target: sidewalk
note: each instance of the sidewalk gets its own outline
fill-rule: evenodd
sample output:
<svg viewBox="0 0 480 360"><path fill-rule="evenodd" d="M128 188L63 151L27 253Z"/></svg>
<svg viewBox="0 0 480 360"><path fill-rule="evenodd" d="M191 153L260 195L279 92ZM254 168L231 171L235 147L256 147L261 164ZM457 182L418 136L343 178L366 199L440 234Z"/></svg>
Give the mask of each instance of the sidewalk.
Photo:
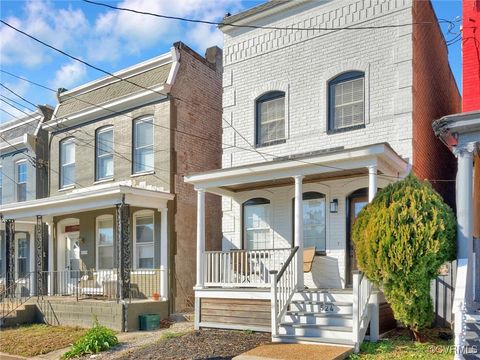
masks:
<svg viewBox="0 0 480 360"><path fill-rule="evenodd" d="M353 348L325 345L290 344L280 343L273 343L271 344L263 345L253 349L234 358L233 360L297 360L301 358L303 360L316 360L320 359L325 360L342 360L347 358L353 352Z"/></svg>

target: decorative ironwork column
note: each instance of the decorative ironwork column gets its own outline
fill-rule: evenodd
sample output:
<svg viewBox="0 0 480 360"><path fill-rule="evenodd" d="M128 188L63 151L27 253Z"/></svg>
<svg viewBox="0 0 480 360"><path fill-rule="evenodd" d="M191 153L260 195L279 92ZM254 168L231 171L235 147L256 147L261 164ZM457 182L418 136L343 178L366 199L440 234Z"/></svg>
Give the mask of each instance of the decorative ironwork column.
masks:
<svg viewBox="0 0 480 360"><path fill-rule="evenodd" d="M131 260L130 237L130 206L122 199L121 203L116 205L116 241L118 242L117 249L117 265L119 281L119 289L118 294L121 300L122 299L128 298L130 294L130 278Z"/></svg>
<svg viewBox="0 0 480 360"><path fill-rule="evenodd" d="M43 220L42 216L38 215L37 220L35 231L35 279L36 289L37 295L43 294L44 288L43 276L42 272L44 269L44 231Z"/></svg>
<svg viewBox="0 0 480 360"><path fill-rule="evenodd" d="M6 248L6 252L5 256L6 260L6 289L11 289L15 281L15 221L12 219L6 219L5 222L5 230Z"/></svg>

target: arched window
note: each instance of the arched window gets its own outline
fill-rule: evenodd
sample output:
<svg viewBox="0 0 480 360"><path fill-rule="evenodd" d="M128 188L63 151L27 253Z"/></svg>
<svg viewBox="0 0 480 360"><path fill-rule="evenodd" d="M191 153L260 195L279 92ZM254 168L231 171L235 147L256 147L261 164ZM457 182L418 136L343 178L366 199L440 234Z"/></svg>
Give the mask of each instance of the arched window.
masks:
<svg viewBox="0 0 480 360"><path fill-rule="evenodd" d="M268 249L273 249L273 234L270 225L270 200L263 198L254 198L244 202L243 207L244 246L247 250Z"/></svg>
<svg viewBox="0 0 480 360"><path fill-rule="evenodd" d="M96 180L108 179L113 177L113 170L114 166L113 155L114 150L113 143L113 126L107 126L96 130L96 145L95 149L96 155L96 171L95 176Z"/></svg>
<svg viewBox="0 0 480 360"><path fill-rule="evenodd" d="M336 77L329 82L329 130L333 131L359 127L365 125L365 85L364 83L365 73L357 71L351 71L340 75Z"/></svg>
<svg viewBox="0 0 480 360"><path fill-rule="evenodd" d="M61 188L75 184L75 139L71 137L64 139L60 142L60 186Z"/></svg>
<svg viewBox="0 0 480 360"><path fill-rule="evenodd" d="M326 206L325 195L317 192L305 192L303 195L303 224L304 248L315 247L317 252L325 252L326 248Z"/></svg>
<svg viewBox="0 0 480 360"><path fill-rule="evenodd" d="M281 91L272 91L263 95L256 100L256 145L259 147L277 144L285 141L285 93Z"/></svg>

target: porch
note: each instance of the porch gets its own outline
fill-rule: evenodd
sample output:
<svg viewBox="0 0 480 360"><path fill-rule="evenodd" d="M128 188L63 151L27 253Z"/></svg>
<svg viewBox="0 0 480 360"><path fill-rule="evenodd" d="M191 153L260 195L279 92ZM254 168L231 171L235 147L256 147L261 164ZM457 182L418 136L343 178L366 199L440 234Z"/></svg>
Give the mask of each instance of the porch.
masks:
<svg viewBox="0 0 480 360"><path fill-rule="evenodd" d="M270 329L274 338L287 336L321 339L334 337L351 341L352 331L361 342L372 315L378 327L379 296L365 277L357 271L353 244L350 239L350 230L360 210L373 199L378 189L406 176L409 165L385 143L348 150L336 150L305 155L291 156L278 160L188 176L185 181L194 184L197 191L197 262L196 309L197 327L254 328ZM221 250L205 251L205 192L222 195L223 211L223 245ZM320 330L306 330L308 326L335 326L339 317L351 317L342 321L343 329L348 335ZM239 307L245 307L246 313L229 316ZM324 324L319 320L319 316L327 317ZM269 307L271 314L262 313ZM267 317L267 323L258 320ZM371 310L369 303L377 310ZM246 308L259 309L251 311Z"/></svg>

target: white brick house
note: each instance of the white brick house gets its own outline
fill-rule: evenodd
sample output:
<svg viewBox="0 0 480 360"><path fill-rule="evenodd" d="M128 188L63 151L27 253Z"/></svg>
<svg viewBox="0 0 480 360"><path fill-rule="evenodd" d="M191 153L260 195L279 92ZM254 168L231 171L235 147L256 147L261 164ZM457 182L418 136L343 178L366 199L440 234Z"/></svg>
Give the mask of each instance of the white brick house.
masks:
<svg viewBox="0 0 480 360"><path fill-rule="evenodd" d="M377 189L406 176L412 168L419 177L428 178L441 175L416 165L424 142L423 133L428 112L420 116L420 108L433 110L434 102L425 100L439 94L426 94L418 84L427 76L443 76L446 84L437 92L446 93L454 107L458 94L449 68L440 63L437 74L426 75L418 65L431 55L421 49L419 39L438 40L432 65L447 58L446 47L430 3L406 0L273 1L227 18L221 29L224 33L223 157L221 170L188 176L186 181L195 185L198 192L198 235L196 306L198 327L246 328L271 331L275 340L331 342L359 346L371 318L371 338L377 337L379 300L366 280L357 272L349 232L356 215L363 206L374 197ZM223 252L204 252L204 192L223 196ZM428 13L432 20L427 27L412 26ZM315 251L312 267L304 263L309 255L304 249L313 247ZM283 269L277 284L269 271Z"/></svg>

